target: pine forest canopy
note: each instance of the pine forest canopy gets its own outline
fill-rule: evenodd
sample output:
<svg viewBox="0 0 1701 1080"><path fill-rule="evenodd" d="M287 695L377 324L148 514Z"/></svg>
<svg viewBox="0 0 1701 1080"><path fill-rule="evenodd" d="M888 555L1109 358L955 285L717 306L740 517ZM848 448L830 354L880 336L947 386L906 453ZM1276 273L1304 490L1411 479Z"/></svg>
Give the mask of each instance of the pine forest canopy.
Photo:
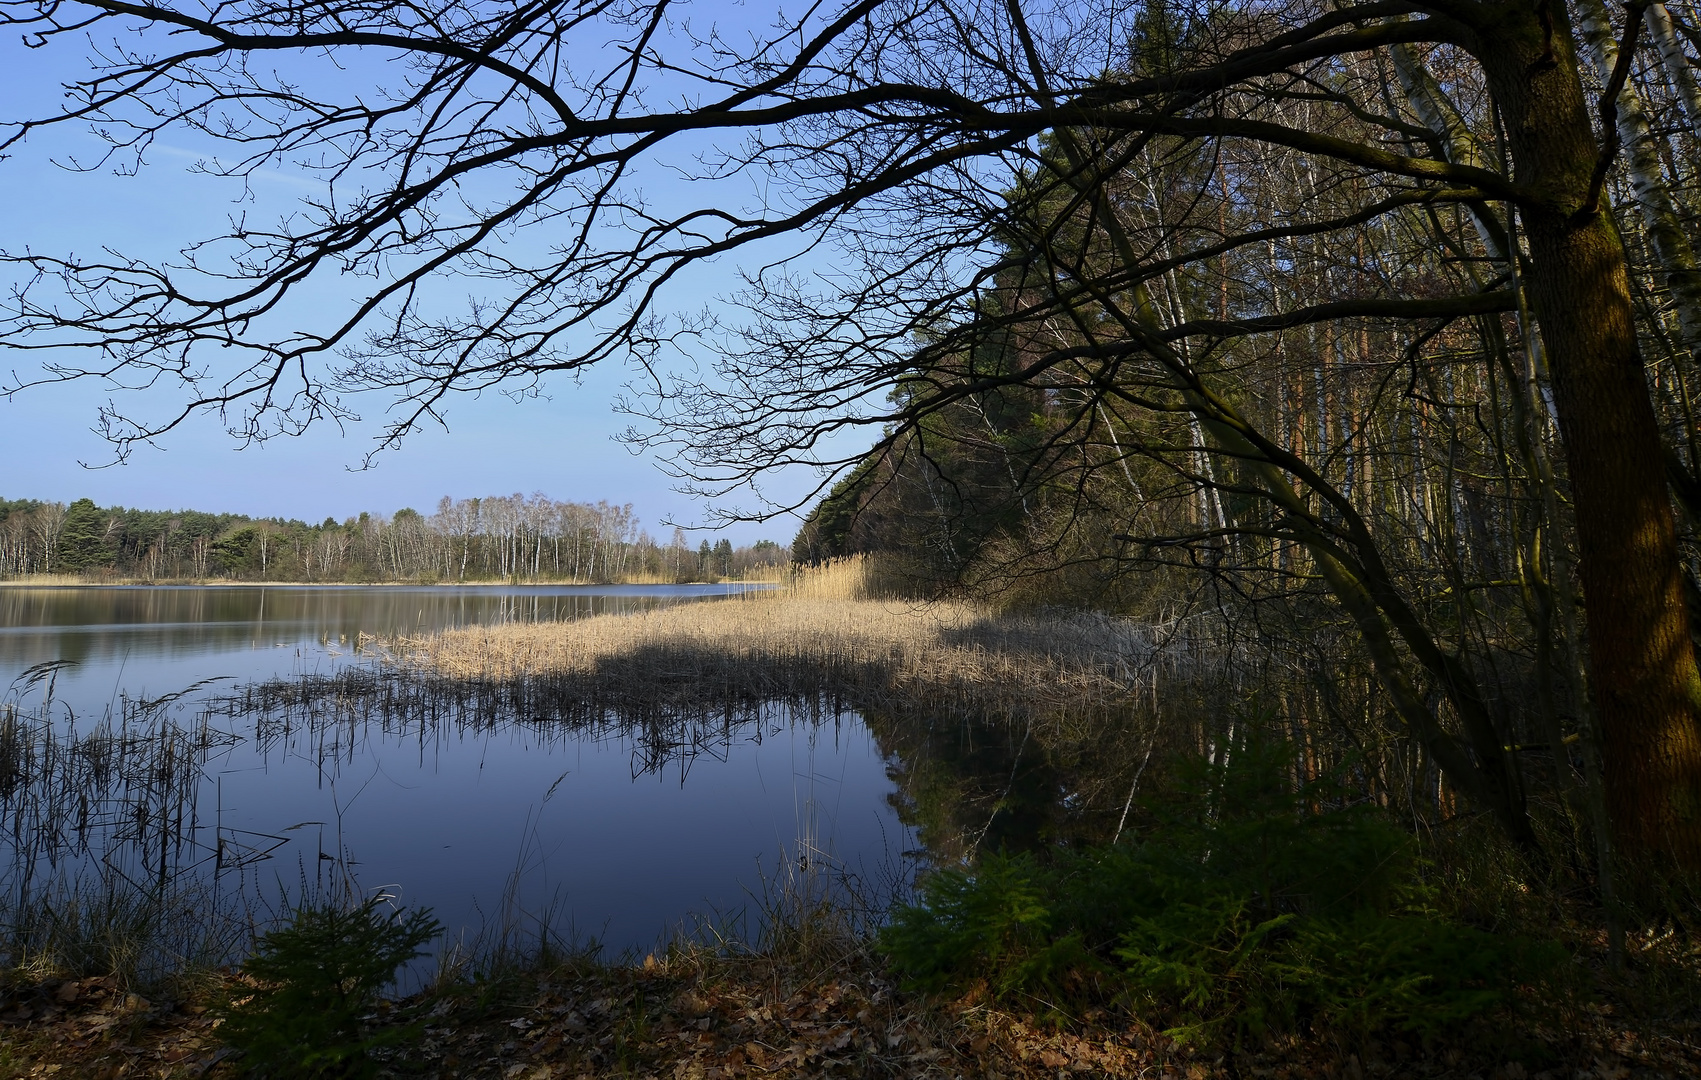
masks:
<svg viewBox="0 0 1701 1080"><path fill-rule="evenodd" d="M237 514L104 508L85 498L69 503L0 499L0 579L52 573L79 573L89 580L134 579L149 581L219 577L240 580L317 582L549 580L587 582L680 582L771 576L785 560L782 547L770 540L736 548L724 538L692 550L682 529L661 544L640 528L631 504L557 502L540 493L455 500L445 496L430 516L407 507L391 515L364 513L341 522L329 517L319 525L280 518L256 519Z"/></svg>
<svg viewBox="0 0 1701 1080"><path fill-rule="evenodd" d="M1543 847L1530 807L1537 787L1577 807L1597 747L1613 835L1634 859L1701 870L1701 691L1684 597L1695 524L1672 506L1699 507L1690 385L1701 335L1701 284L1694 257L1697 19L1688 4L1471 0L1254 3L884 0L792 7L769 25L714 24L723 15L656 1L251 0L215 5L99 0L6 0L8 23L63 74L63 108L6 127L9 154L56 124L93 127L108 150L96 167L140 167L156 141L184 131L224 148L202 168L239 176L280 167L324 181L294 217L185 240L174 261L13 251L6 344L43 357L41 378L179 387L175 409L152 417L118 404L102 420L119 453L207 410L249 440L348 416L353 393L386 393L396 403L385 444L436 418L455 392L514 389L615 356L647 365L638 439L667 449L687 484L725 491L797 462L856 471L856 500L974 521L918 538L951 570L1024 565L1194 569L1217 585L1221 614L1345 619L1413 748L1529 852ZM704 314L674 317L671 291L717 260L743 267L738 293ZM294 316L307 290L351 298L339 313ZM475 299L459 309L440 302L447 282ZM843 449L857 431L876 442L873 457Z"/></svg>

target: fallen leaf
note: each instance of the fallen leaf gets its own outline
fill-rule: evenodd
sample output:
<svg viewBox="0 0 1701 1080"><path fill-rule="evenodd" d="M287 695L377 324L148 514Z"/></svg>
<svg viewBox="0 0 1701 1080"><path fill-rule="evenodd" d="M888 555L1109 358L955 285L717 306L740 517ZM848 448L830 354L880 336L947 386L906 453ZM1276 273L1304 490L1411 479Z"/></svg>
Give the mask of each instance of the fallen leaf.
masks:
<svg viewBox="0 0 1701 1080"><path fill-rule="evenodd" d="M699 1018L705 1016L711 1009L709 1002L693 991L687 991L676 999L674 1003L675 1008L683 1015L690 1018Z"/></svg>

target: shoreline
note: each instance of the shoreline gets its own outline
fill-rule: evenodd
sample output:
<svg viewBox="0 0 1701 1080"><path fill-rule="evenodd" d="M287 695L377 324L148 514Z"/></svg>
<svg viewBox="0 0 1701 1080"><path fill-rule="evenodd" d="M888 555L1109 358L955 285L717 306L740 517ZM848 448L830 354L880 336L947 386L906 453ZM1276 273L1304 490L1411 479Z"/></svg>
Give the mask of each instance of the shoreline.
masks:
<svg viewBox="0 0 1701 1080"><path fill-rule="evenodd" d="M1248 1044L1178 1045L1137 997L1050 1001L1000 993L990 980L931 994L904 985L875 938L888 910L886 894L803 890L751 896L760 924L705 920L649 953L605 957L551 931L548 914L511 910L488 936L443 945L437 975L418 993L384 1002L365 1018L364 1034L395 1042L372 1056L384 1076L546 1080L623 1075L689 1080L863 1076L905 1080L957 1076L1050 1080L1067 1073L1123 1080L1158 1076L1196 1080L1477 1076L1508 1080L1534 1075L1691 1075L1701 1066L1700 1019L1618 979L1599 937L1565 905L1545 925L1574 956L1580 996L1520 997L1485 1021L1420 1040L1398 1029L1294 1026ZM553 623L470 627L381 642L382 668L277 683L252 703L282 723L378 715L563 722L628 714L649 725L676 713L723 725L726 703L791 694L829 694L858 707L918 711L931 726L962 712L1026 722L1017 757L1052 740L1073 746L1106 774L1071 790L1134 798L1115 762L1150 757L1162 726L1157 675L1233 664L1202 638L1197 656L1160 658L1150 626L1090 612L1011 613L967 600L921 602L881 591L862 565L798 574L786 589L729 589L738 604L679 604L648 612ZM230 967L184 965L151 984L105 972L102 959L45 950L0 976L0 1077L140 1075L236 1079L245 1063L220 1041L218 1007L252 985ZM1633 939L1650 972L1675 973L1687 943L1654 926ZM1111 738L1133 740L1125 755Z"/></svg>
<svg viewBox="0 0 1701 1080"><path fill-rule="evenodd" d="M688 941L612 962L538 943L520 953L453 968L433 987L380 1005L364 1022L362 1034L390 1044L371 1053L373 1070L386 1077L552 1080L613 1076L793 1080L846 1076L901 1080L974 1076L1021 1080L1051 1080L1068 1074L1114 1080L1350 1077L1387 1078L1688 1075L1701 1063L1686 1026L1618 1016L1614 1008L1582 1011L1529 1026L1508 1042L1506 1028L1456 1032L1449 1038L1419 1041L1394 1030L1359 1039L1353 1032L1323 1029L1224 1047L1186 1045L1127 1007L1070 1016L1039 1002L1032 1007L998 999L984 987L933 995L905 986L886 969L867 935L804 917L778 941L750 948ZM63 975L21 979L4 988L0 1035L5 1077L143 1075L173 1080L237 1080L246 1064L219 1038L219 1004L243 994L248 982L225 969L176 986L130 987L110 977ZM1617 997L1603 957L1591 954L1581 976Z"/></svg>

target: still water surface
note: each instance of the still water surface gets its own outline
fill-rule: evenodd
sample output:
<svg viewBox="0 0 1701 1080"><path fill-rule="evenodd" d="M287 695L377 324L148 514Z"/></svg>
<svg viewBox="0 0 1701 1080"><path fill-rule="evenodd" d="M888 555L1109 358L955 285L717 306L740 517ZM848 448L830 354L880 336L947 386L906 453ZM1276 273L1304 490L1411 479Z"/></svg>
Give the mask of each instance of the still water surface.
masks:
<svg viewBox="0 0 1701 1080"><path fill-rule="evenodd" d="M205 714L204 700L239 684L373 662L356 651L363 640L472 624L581 618L726 596L725 586L630 587L264 587L0 588L0 689L44 661L75 661L51 678L53 724L83 736L122 713L121 700L158 697L210 679L219 681L166 709L185 727L208 723L225 736L200 753L189 833L204 860L246 889L283 888L324 877L325 866L343 859L364 888L394 887L406 903L431 906L450 929L472 933L497 920L510 887L525 911L552 909L556 920L617 950L646 948L696 914L736 912L768 877L805 859L868 877L889 872L908 838L893 808L887 760L856 714L799 717L776 705L745 721L709 752L676 756L659 769L644 769L645 756L627 735L590 735L547 725L425 728L377 724L259 734L252 719ZM39 709L50 689L46 679L12 690L12 698Z"/></svg>

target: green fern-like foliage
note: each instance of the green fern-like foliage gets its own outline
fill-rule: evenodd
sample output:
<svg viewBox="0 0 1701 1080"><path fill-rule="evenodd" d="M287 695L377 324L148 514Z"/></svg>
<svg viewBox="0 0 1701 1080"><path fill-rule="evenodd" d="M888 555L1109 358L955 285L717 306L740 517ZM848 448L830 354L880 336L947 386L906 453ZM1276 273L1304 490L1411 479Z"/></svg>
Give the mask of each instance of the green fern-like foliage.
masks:
<svg viewBox="0 0 1701 1080"><path fill-rule="evenodd" d="M1441 915L1412 839L1371 806L1345 807L1327 782L1294 786L1286 749L1249 742L1230 755L1231 767L1195 763L1184 770L1180 797L1152 810L1157 822L1134 841L1103 849L1053 852L1050 858L989 853L974 867L937 872L923 883L919 903L899 909L879 942L894 968L917 988L934 990L980 982L996 995L1051 1002L1124 1001L1182 1042L1239 1043L1247 1034L1321 1026L1351 1036L1393 1028L1430 1036L1501 1008L1519 984L1540 981L1564 959L1557 946L1487 932Z"/></svg>
<svg viewBox="0 0 1701 1080"><path fill-rule="evenodd" d="M256 984L251 996L226 1008L219 1034L229 1046L242 1052L250 1070L268 1077L350 1078L372 1075L369 1050L410 1037L409 1028L392 1025L370 1033L362 1023L402 965L421 955L425 944L441 933L441 926L426 909L403 914L389 907L384 897L375 897L354 908L305 908L297 911L290 925L267 933L242 969Z"/></svg>

